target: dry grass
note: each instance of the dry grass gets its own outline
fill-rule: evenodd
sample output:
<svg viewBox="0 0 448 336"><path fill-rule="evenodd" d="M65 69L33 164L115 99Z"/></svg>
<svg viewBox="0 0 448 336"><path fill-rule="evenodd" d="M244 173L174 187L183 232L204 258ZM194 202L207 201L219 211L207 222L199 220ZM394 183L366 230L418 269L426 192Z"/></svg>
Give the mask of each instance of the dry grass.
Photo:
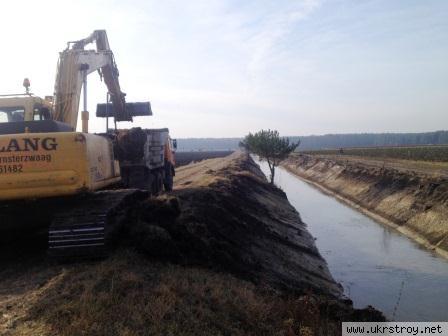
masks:
<svg viewBox="0 0 448 336"><path fill-rule="evenodd" d="M407 160L420 161L448 162L448 145L417 145L415 146L400 146L378 147L373 147L343 148L343 150L337 149L332 149L308 151L303 151L304 154L330 155L370 157L375 158L386 158Z"/></svg>
<svg viewBox="0 0 448 336"><path fill-rule="evenodd" d="M340 333L338 323L321 316L322 304L317 297L310 295L292 299L283 298L270 289L257 287L251 283L237 279L228 275L197 268L187 268L170 264L163 264L151 262L132 252L122 251L109 259L98 264L70 266L50 281L40 291L25 315L15 322L15 327L0 332L6 335L59 335L64 336L89 335L186 335L297 335L306 333L331 335Z"/></svg>

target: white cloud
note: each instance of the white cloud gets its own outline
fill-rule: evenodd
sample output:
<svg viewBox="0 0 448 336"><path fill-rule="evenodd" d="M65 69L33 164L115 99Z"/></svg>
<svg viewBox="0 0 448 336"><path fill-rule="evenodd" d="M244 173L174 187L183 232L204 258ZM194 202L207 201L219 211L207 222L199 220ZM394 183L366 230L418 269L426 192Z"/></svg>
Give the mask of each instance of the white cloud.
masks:
<svg viewBox="0 0 448 336"><path fill-rule="evenodd" d="M248 41L252 47L253 51L251 58L248 65L248 69L252 77L256 79L259 73L265 71L270 59L274 57L276 43L278 42L289 33L290 33L294 25L301 20L305 19L309 15L321 4L316 0L307 0L300 2L293 2L292 8L279 6L278 10L268 15L264 18L260 24L260 29Z"/></svg>

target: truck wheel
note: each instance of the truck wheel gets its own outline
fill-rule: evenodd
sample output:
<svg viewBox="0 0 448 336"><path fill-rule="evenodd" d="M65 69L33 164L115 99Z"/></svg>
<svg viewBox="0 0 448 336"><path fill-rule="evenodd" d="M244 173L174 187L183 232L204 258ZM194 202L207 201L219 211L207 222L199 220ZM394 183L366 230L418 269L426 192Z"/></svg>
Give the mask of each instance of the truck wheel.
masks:
<svg viewBox="0 0 448 336"><path fill-rule="evenodd" d="M152 186L151 190L153 195L157 195L162 191L163 187L163 181L162 174L159 172L155 172L153 176Z"/></svg>
<svg viewBox="0 0 448 336"><path fill-rule="evenodd" d="M164 183L163 182L165 191L172 191L173 189L173 176L170 174L169 174L165 176Z"/></svg>
<svg viewBox="0 0 448 336"><path fill-rule="evenodd" d="M173 181L174 171L174 167L172 163L168 161L165 161L163 178L163 182L164 190L167 191L172 191L173 189Z"/></svg>

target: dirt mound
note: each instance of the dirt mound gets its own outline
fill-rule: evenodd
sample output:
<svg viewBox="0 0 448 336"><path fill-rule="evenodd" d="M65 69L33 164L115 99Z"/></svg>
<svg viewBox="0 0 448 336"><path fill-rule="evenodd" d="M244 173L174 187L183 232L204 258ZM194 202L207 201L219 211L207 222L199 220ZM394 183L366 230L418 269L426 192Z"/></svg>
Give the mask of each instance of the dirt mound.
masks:
<svg viewBox="0 0 448 336"><path fill-rule="evenodd" d="M296 211L289 203L284 193L279 189L267 183L264 177L250 157L240 153L223 160L214 160L189 166L184 170L179 172L175 193L150 200L142 205L136 225L132 226L130 232L131 245L136 246L141 251L154 257L164 257L182 264L202 265L214 269L232 273L258 283L266 283L285 290L303 292L309 289L315 292L341 296L341 288L333 280L328 270L326 263L317 250L313 237L309 234Z"/></svg>
<svg viewBox="0 0 448 336"><path fill-rule="evenodd" d="M298 155L290 158L284 162L284 166L289 170L306 179L324 187L365 210L367 214L372 215L377 219L392 226L410 237L443 255L448 256L448 176L441 174L435 174L433 170L423 166L418 170L411 169L413 162L406 168L402 160L396 168L391 160L380 165L375 161L348 158L338 159L307 155Z"/></svg>

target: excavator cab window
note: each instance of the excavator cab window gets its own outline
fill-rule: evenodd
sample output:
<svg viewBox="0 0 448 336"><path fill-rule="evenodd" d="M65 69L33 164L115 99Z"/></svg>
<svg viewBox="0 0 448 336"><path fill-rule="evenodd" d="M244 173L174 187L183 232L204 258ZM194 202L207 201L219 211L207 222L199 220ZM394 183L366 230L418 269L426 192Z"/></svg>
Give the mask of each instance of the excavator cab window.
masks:
<svg viewBox="0 0 448 336"><path fill-rule="evenodd" d="M23 107L0 107L0 123L17 122L25 121L24 120L24 113L25 111Z"/></svg>
<svg viewBox="0 0 448 336"><path fill-rule="evenodd" d="M47 107L43 106L35 105L34 109L33 120L38 121L46 120L50 120L51 119L51 115L49 110Z"/></svg>

